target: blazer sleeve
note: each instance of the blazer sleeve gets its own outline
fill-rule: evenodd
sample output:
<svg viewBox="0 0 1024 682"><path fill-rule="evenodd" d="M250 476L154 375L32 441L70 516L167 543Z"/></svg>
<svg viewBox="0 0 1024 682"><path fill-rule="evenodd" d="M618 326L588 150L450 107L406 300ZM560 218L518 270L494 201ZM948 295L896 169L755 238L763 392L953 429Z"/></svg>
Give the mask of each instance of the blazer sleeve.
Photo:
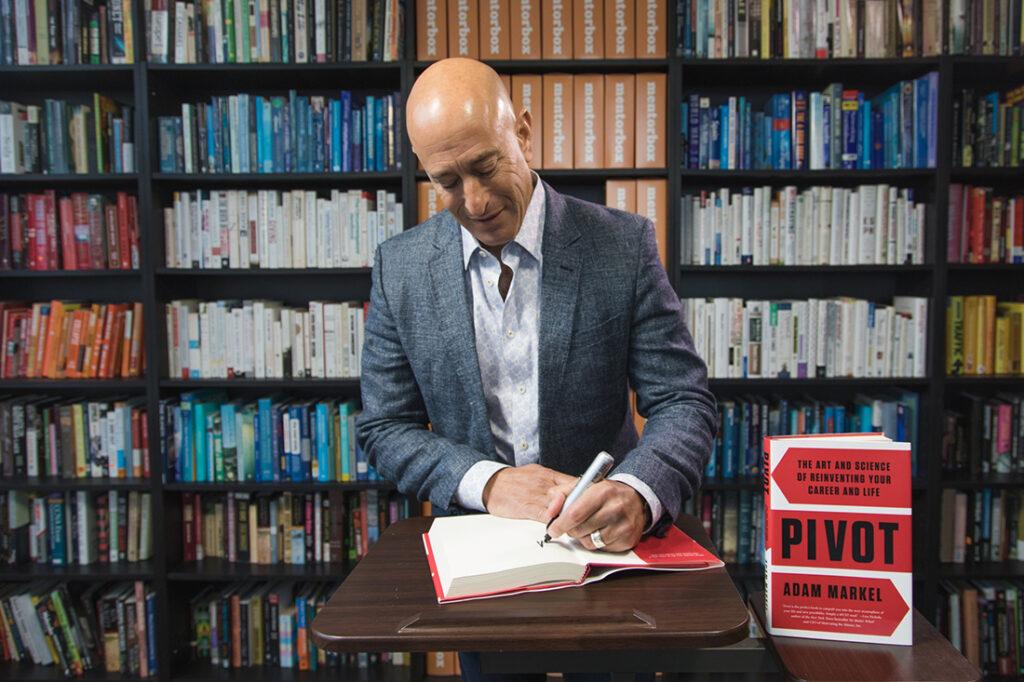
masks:
<svg viewBox="0 0 1024 682"><path fill-rule="evenodd" d="M630 333L628 374L631 388L636 391L638 412L647 419L642 436L637 445L616 468L615 473L631 473L650 486L665 507L665 516L656 522L655 529L675 519L681 511L682 504L699 489L705 465L712 451L717 425L715 399L708 387L706 364L696 353L691 336L685 325L679 300L669 281L659 258L653 225L648 219L644 225L637 263L635 302Z"/></svg>
<svg viewBox="0 0 1024 682"><path fill-rule="evenodd" d="M435 507L446 509L451 505L457 486L466 472L475 462L487 458L475 449L438 435L427 427L430 421L424 398L402 340L403 333L396 321L389 298L387 263L383 254L386 249L379 247L375 255L369 311L366 320L361 369L361 386L363 410L356 423L357 439L369 462L383 478L394 482L401 491L431 502Z"/></svg>

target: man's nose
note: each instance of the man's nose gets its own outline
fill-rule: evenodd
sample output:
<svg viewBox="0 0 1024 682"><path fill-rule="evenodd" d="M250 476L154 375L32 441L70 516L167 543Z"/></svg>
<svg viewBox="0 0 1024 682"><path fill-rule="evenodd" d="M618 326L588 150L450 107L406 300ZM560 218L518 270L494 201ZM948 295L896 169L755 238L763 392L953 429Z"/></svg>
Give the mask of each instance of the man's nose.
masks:
<svg viewBox="0 0 1024 682"><path fill-rule="evenodd" d="M479 217L485 215L487 210L488 194L487 190L483 184L476 178L469 178L464 181L464 195L467 212L474 217Z"/></svg>

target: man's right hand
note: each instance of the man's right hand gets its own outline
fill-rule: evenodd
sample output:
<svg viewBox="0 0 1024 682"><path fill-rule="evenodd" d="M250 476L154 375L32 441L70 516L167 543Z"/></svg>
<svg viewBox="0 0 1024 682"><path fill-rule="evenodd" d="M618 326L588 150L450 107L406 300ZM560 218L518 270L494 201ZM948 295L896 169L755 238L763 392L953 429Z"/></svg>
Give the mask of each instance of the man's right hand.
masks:
<svg viewBox="0 0 1024 682"><path fill-rule="evenodd" d="M488 512L494 515L509 518L522 518L545 522L553 515L551 511L552 505L564 499L564 494L559 490L559 486L572 485L576 482L575 478L538 464L531 464L519 467L507 467L498 471L489 479L483 491L482 500Z"/></svg>

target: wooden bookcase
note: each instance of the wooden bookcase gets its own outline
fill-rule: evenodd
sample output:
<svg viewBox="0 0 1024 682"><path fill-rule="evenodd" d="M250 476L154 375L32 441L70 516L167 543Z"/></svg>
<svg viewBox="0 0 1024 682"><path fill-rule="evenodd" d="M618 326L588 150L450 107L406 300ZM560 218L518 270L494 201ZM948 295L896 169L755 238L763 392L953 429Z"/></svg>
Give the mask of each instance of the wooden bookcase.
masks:
<svg viewBox="0 0 1024 682"><path fill-rule="evenodd" d="M711 380L711 387L719 398L744 394L780 394L846 400L859 393L896 385L921 393L918 477L914 480L915 544L915 602L928 617L936 613L938 579L965 577L1024 577L1024 562L950 566L937 563L942 488L1024 487L1024 475L946 480L938 463L944 405L958 392L1024 391L1024 378L945 378L945 297L950 294L995 293L1006 299L1024 294L1024 269L1018 265L948 265L946 259L947 200L951 181L987 184L1009 193L1024 190L1024 169L962 169L952 167L950 148L953 94L967 82L1004 91L1024 81L1024 59L950 56L880 60L690 60L672 55L674 29L669 28L670 57L658 60L508 61L492 63L500 73L611 73L660 72L668 75L667 166L663 169L627 170L541 171L541 176L559 190L602 203L607 178L659 177L669 180L669 276L680 296L794 297L849 295L884 301L898 294L930 296L927 379ZM0 393L70 396L145 395L151 435L158 433L158 400L200 386L223 388L239 398L281 391L300 396L357 397L359 380L186 381L168 378L163 303L175 298L270 298L294 304L317 298L368 300L371 279L366 269L280 270L170 270L163 266L162 210L173 191L201 188L387 188L404 202L405 226L415 225L417 172L407 140L402 140L403 170L380 173L182 175L158 173L156 116L180 113L180 104L218 94L301 90L306 94L329 94L342 89L408 92L415 78L429 64L409 58L390 64L167 65L0 67L0 99L33 101L103 92L135 106L137 174L72 176L28 175L0 177L5 191L65 190L133 192L139 197L141 270L125 272L0 272L0 297L7 301L76 298L99 301L141 300L145 303L146 371L144 379L121 381L0 381ZM794 88L820 89L836 80L877 93L902 78L914 78L933 70L939 71L938 163L934 169L848 171L684 171L679 106L692 90L719 96L743 92L753 99ZM680 197L687 190L750 185L854 185L873 182L914 188L917 200L928 203L925 265L826 267L679 266ZM283 483L274 485L162 483L161 452L151 446L151 479L138 482L0 479L0 489L51 491L120 489L151 492L155 550L152 560L140 563L61 568L27 565L0 568L0 584L46 578L71 581L146 580L157 590L158 681L312 681L337 677L333 669L305 672L262 668L226 670L188 663L188 598L204 583L273 579L332 581L344 576L331 565L260 567L211 561L186 566L181 563L181 495L186 491L327 490L327 485ZM0 679L36 682L60 677L52 668L0 665ZM759 479L707 480L705 491L760 490ZM406 53L414 54L415 14L411 1L406 7ZM762 575L758 566L733 566L736 578L755 579ZM344 679L362 679L373 672L345 670ZM344 484L351 491L389 484ZM415 664L401 675L418 677L423 666ZM118 678L95 670L85 680ZM144 45L142 29L135 27L136 46Z"/></svg>

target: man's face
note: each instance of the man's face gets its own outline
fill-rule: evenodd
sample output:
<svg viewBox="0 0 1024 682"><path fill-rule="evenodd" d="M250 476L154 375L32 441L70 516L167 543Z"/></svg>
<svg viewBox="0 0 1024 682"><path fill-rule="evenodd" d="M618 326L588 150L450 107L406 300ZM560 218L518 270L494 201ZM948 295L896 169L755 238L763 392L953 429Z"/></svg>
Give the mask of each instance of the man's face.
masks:
<svg viewBox="0 0 1024 682"><path fill-rule="evenodd" d="M532 182L528 161L532 153L530 117L525 111L516 120L504 124L478 120L465 121L454 125L443 125L419 135L415 151L437 190L444 205L467 230L485 247L500 247L512 240L519 230L532 194Z"/></svg>

